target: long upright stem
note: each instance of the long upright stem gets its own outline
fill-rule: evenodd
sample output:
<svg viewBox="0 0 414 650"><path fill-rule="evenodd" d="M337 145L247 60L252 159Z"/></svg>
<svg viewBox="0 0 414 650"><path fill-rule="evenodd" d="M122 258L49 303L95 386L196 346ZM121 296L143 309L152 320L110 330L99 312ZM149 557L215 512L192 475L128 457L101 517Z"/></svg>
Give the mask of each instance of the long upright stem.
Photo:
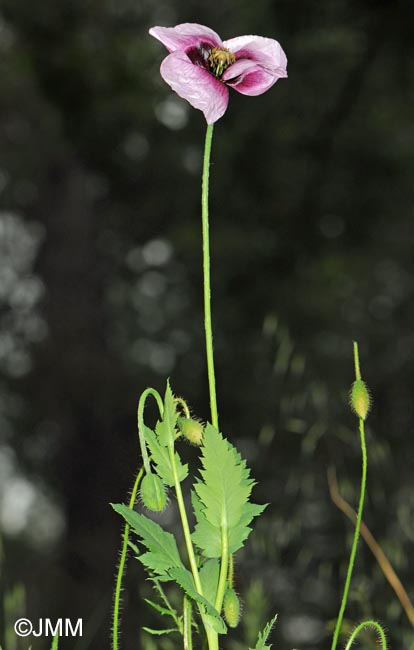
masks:
<svg viewBox="0 0 414 650"><path fill-rule="evenodd" d="M216 393L214 361L213 350L213 341L211 315L211 297L210 274L210 256L209 233L209 209L208 205L209 185L209 175L211 147L213 132L213 123L207 126L204 151L202 185L202 226L203 248L204 308L204 315L206 346L207 366L210 399L211 419L213 426L218 427L218 417Z"/></svg>
<svg viewBox="0 0 414 650"><path fill-rule="evenodd" d="M114 597L113 623L112 636L112 646L113 650L118 650L119 630L119 619L121 600L121 595L122 583L124 575L126 559L128 547L130 526L125 523L123 538L123 542L118 569ZM141 467L135 480L129 503L129 508L133 509L136 499L138 489L144 473L144 467Z"/></svg>
<svg viewBox="0 0 414 650"><path fill-rule="evenodd" d="M347 602L350 584L354 566L355 559L360 532L366 487L367 465L367 454L365 438L364 420L360 416L359 421L360 442L362 455L362 473L359 503L353 541L348 567L342 599L332 643L331 650L336 650L339 635L342 623L344 613ZM354 343L354 355L356 378L360 380L360 374L358 348L356 343Z"/></svg>
<svg viewBox="0 0 414 650"><path fill-rule="evenodd" d="M181 523L184 535L187 552L196 588L199 594L203 595L202 587L199 575L196 558L191 538L191 534L188 521L181 487L177 472L174 450L174 446L170 446L168 451L174 479L174 487L176 494L177 502L181 520Z"/></svg>
<svg viewBox="0 0 414 650"><path fill-rule="evenodd" d="M209 179L211 148L213 132L213 124L207 125L203 163L202 186L202 230L203 252L203 276L204 298L204 317L206 348L207 368L210 400L211 422L218 430L218 414L216 392L214 360L211 309L210 259L209 226L209 206L208 202L209 192ZM209 648L209 650L218 650L218 640L217 633L208 626L205 626Z"/></svg>

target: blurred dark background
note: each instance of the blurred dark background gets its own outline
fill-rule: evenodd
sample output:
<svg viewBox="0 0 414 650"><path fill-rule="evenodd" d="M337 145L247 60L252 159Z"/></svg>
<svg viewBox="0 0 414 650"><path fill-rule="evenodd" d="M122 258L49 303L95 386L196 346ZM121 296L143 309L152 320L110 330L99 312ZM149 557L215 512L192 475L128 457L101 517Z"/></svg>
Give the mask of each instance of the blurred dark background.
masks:
<svg viewBox="0 0 414 650"><path fill-rule="evenodd" d="M239 558L236 585L245 603L244 622L222 645L233 650L253 645L257 630L275 611L280 615L273 637L276 648L328 649L339 604L353 528L330 499L326 471L334 464L342 495L354 506L358 498L360 456L357 423L346 402L353 376L352 339L359 340L362 370L375 399L368 422L369 484L364 518L413 599L414 501L413 387L414 377L413 68L412 5L389 0L325 0L225 1L215 6L182 0L45 0L36 6L24 0L0 0L0 490L1 562L3 611L0 616L4 650L26 649L31 642L6 632L21 611L31 618L83 617L84 637L62 641L62 650L109 648L113 584L120 543L121 524L108 503L126 500L139 464L135 416L138 394L150 384L163 392L167 376L203 420L209 418L202 315L200 227L200 174L205 125L203 116L174 95L158 75L165 49L147 34L149 26L196 22L211 26L224 38L251 33L277 38L287 52L289 78L258 99L231 93L229 109L215 127L211 181L213 316L221 428L247 458L256 479L255 501L272 501ZM361 541L346 617L349 628L364 617L376 617L386 625L394 650L414 648L412 626L367 546ZM178 647L139 632L142 625L161 626L141 597L152 594L138 563L131 559L124 594L123 649ZM172 505L162 521L174 527L177 515ZM48 649L50 642L32 638L34 650ZM373 648L368 638L359 647Z"/></svg>

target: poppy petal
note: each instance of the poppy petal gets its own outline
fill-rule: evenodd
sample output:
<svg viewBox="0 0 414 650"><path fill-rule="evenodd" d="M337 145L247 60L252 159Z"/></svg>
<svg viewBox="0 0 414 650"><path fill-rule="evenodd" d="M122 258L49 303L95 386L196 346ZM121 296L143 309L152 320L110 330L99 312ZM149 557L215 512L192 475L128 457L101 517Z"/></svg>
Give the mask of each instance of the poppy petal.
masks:
<svg viewBox="0 0 414 650"><path fill-rule="evenodd" d="M235 89L240 93L245 95L256 96L266 92L276 82L280 75L257 64L252 61L246 60L239 60L227 69L223 75L223 79L227 85Z"/></svg>
<svg viewBox="0 0 414 650"><path fill-rule="evenodd" d="M226 111L228 103L228 90L226 86L205 69L192 63L188 56L183 51L175 51L168 55L163 61L161 65L160 71L163 78L179 96L186 100L194 107L202 111L208 124L216 122Z"/></svg>
<svg viewBox="0 0 414 650"><path fill-rule="evenodd" d="M274 39L251 35L237 37L224 41L223 46L235 54L237 60L242 59L247 59L255 62L278 73L280 77L286 77L287 58L280 44Z"/></svg>
<svg viewBox="0 0 414 650"><path fill-rule="evenodd" d="M171 52L179 50L185 51L198 46L203 43L209 44L213 47L222 47L222 42L218 34L208 27L194 23L183 23L171 28L155 26L149 30L150 35L157 39Z"/></svg>

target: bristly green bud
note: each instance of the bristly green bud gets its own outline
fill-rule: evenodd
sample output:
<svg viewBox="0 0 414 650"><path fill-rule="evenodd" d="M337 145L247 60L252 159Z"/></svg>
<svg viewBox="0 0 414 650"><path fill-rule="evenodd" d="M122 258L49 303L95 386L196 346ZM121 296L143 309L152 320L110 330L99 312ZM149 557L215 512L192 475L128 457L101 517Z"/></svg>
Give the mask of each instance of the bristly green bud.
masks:
<svg viewBox="0 0 414 650"><path fill-rule="evenodd" d="M240 620L241 614L241 607L240 600L238 596L233 588L229 588L226 592L224 597L223 606L224 617L229 627L233 628L237 627Z"/></svg>
<svg viewBox="0 0 414 650"><path fill-rule="evenodd" d="M165 486L159 476L153 473L147 473L142 481L140 491L141 500L145 507L152 511L157 512L164 510L167 502L167 498Z"/></svg>
<svg viewBox="0 0 414 650"><path fill-rule="evenodd" d="M365 420L369 412L371 405L371 399L366 385L361 379L357 379L353 384L351 389L350 400L350 404L352 409L357 416Z"/></svg>
<svg viewBox="0 0 414 650"><path fill-rule="evenodd" d="M203 441L203 437L204 429L203 425L197 420L190 418L179 418L178 421L179 427L182 434L190 443L196 446L201 446Z"/></svg>

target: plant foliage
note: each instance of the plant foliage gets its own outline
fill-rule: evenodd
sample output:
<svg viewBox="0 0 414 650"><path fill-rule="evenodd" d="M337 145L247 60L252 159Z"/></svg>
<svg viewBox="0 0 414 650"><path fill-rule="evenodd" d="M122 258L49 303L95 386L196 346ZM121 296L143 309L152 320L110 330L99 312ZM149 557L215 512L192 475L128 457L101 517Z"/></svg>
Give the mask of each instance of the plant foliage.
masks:
<svg viewBox="0 0 414 650"><path fill-rule="evenodd" d="M122 516L130 528L136 534L143 551L129 541L129 546L136 554L137 558L145 567L161 598L161 604L148 600L148 604L162 616L171 616L177 626L164 629L143 628L151 635L159 636L177 632L185 635L191 634L192 626L184 623L185 617L172 608L161 585L169 582L177 584L186 597L195 603L207 634L226 634L227 627L220 613L228 579L229 556L241 548L251 531L250 524L267 506L250 503L250 496L255 483L245 462L235 447L226 440L216 427L208 424L200 435L200 454L201 466L199 475L195 480L191 494L196 527L190 532L181 485L189 473L188 465L183 463L175 446L183 433L178 426L178 404L184 401L175 399L168 382L163 403L160 407L161 416L154 429L150 428L143 423L144 402L140 402L138 427L143 434L140 441L148 450L147 476L151 476L154 470L165 486L175 489L191 571L183 561L175 537L150 518L123 504L113 504L114 510ZM190 642L185 638L185 644Z"/></svg>
<svg viewBox="0 0 414 650"><path fill-rule="evenodd" d="M272 620L267 623L263 631L258 633L258 639L255 648L249 650L270 650L273 644L266 645L267 640L274 625L277 619L277 613Z"/></svg>
<svg viewBox="0 0 414 650"><path fill-rule="evenodd" d="M202 448L202 462L203 468L200 473L203 479L198 479L195 484L192 500L197 522L193 536L193 540L205 556L211 558L219 558L222 552L223 535L227 536L229 552L234 553L241 548L251 531L249 525L254 517L260 514L266 506L253 504L248 501L255 482L250 477L250 471L246 466L239 453L212 425L207 424L204 434L204 444Z"/></svg>

